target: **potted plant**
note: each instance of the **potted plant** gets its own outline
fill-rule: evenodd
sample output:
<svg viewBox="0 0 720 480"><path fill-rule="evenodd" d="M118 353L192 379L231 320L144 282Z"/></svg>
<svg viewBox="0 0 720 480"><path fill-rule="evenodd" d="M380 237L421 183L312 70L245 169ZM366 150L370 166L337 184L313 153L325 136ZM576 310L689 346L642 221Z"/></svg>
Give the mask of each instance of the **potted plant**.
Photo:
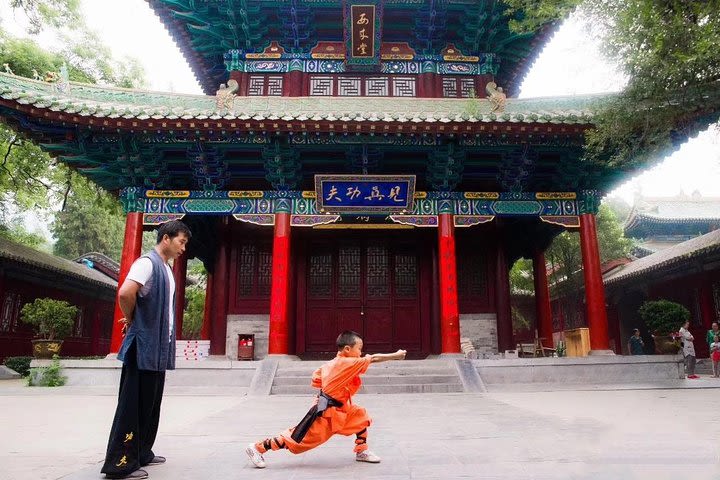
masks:
<svg viewBox="0 0 720 480"><path fill-rule="evenodd" d="M682 305L678 303L665 300L657 300L655 301L648 301L643 304L638 311L639 315L645 323L652 334L654 340L656 353L661 354L673 354L677 353L680 347L677 332L684 323L690 319L690 311Z"/></svg>
<svg viewBox="0 0 720 480"><path fill-rule="evenodd" d="M54 354L59 354L63 340L71 333L79 309L67 302L48 298L37 298L32 302L24 305L21 311L21 320L34 328L37 338L32 341L34 358L52 358Z"/></svg>

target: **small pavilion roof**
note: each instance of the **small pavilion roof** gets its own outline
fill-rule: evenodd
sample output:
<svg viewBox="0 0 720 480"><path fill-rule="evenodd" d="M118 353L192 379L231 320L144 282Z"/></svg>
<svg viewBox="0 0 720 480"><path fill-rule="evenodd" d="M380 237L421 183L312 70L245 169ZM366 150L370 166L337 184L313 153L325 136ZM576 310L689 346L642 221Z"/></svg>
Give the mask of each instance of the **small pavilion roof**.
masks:
<svg viewBox="0 0 720 480"><path fill-rule="evenodd" d="M301 121L305 122L330 121L341 123L408 123L412 124L507 123L585 125L592 123L592 109L609 98L609 94L519 99L508 99L503 112L493 112L489 99L434 99L407 97L236 97L233 110L218 110L215 96L177 94L118 88L70 82L70 94L59 93L53 84L8 74L0 74L0 104L32 107L49 113L68 114L73 118L92 118L112 120L157 120L180 121L185 120L212 121Z"/></svg>
<svg viewBox="0 0 720 480"><path fill-rule="evenodd" d="M643 277L655 272L667 271L691 263L695 263L702 258L707 261L709 256L714 255L720 259L720 230L716 230L706 234L678 244L647 256L633 261L612 271L603 279L606 286L619 284L630 280Z"/></svg>
<svg viewBox="0 0 720 480"><path fill-rule="evenodd" d="M682 194L674 197L639 197L625 224L624 231L627 236L642 238L654 231L661 231L672 235L671 229L672 225L697 225L697 230L707 232L714 225L720 226L720 197L702 197L698 192L690 196ZM677 233L683 233L686 228L682 231L678 229Z"/></svg>
<svg viewBox="0 0 720 480"><path fill-rule="evenodd" d="M118 283L108 276L83 264L33 249L33 248L0 237L0 263L13 262L27 266L33 269L38 269L83 281L87 283L114 290Z"/></svg>

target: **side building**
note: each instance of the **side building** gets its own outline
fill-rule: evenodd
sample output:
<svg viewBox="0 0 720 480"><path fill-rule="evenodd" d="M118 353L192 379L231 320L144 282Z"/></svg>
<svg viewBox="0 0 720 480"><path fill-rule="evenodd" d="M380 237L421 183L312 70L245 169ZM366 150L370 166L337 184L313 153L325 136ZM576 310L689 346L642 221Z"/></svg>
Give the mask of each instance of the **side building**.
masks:
<svg viewBox="0 0 720 480"><path fill-rule="evenodd" d="M86 255L73 262L5 239L0 237L0 362L9 356L32 356L32 346L30 341L33 337L32 329L20 321L20 311L23 305L39 298L49 297L58 300L65 300L79 308L79 312L71 334L63 343L62 356L84 356L105 355L109 352L117 279L117 264L103 255L95 253Z"/></svg>

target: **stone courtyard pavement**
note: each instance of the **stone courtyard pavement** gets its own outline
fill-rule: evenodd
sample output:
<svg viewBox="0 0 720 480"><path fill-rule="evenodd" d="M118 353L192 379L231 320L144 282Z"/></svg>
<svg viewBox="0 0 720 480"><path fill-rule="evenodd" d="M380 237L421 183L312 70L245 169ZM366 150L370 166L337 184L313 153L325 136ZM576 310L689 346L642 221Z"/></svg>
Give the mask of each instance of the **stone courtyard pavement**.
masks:
<svg viewBox="0 0 720 480"><path fill-rule="evenodd" d="M215 388L174 388L166 392L155 453L169 457L167 465L148 467L151 480L215 479L291 480L296 479L504 479L720 479L720 417L718 410L720 381L704 378L693 383L681 381L673 388L634 390L604 386L603 390L511 391L480 394L426 394L358 395L355 402L366 407L374 418L369 437L370 448L384 459L380 465L356 463L352 455L353 438L336 437L318 449L296 457L285 451L267 453L267 469L252 469L243 451L246 444L296 423L305 413L311 398L299 396L247 397L239 390ZM116 401L114 389L99 387L26 388L17 380L0 381L0 480L100 479L99 470Z"/></svg>

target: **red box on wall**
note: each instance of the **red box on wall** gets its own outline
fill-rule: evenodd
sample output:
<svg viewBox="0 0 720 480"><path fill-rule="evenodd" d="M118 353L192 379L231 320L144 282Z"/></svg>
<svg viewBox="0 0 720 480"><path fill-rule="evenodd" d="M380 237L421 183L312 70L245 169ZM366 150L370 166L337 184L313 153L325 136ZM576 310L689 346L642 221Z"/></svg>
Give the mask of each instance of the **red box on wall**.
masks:
<svg viewBox="0 0 720 480"><path fill-rule="evenodd" d="M254 360L254 334L238 334L238 360Z"/></svg>

